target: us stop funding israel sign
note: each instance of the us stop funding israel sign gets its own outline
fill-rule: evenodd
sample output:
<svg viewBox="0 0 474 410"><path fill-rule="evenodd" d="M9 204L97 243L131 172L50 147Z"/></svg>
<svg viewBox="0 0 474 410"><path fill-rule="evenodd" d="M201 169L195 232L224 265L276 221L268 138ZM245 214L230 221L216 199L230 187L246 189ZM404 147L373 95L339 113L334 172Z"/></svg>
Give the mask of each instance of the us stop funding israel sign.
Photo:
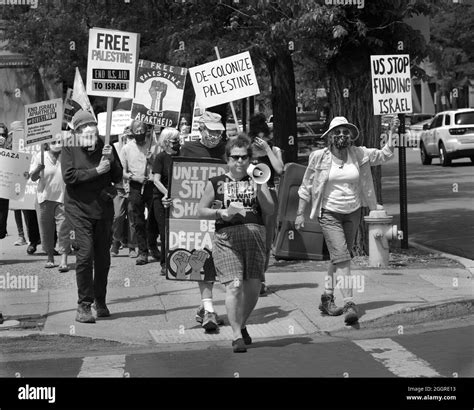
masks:
<svg viewBox="0 0 474 410"><path fill-rule="evenodd" d="M135 91L135 77L136 73L139 44L139 34L100 28L94 28L89 30L89 40L87 74L86 87L88 95L132 99Z"/></svg>
<svg viewBox="0 0 474 410"><path fill-rule="evenodd" d="M260 93L253 65L248 51L243 53L220 59L198 66L189 69L197 100L200 107L207 108L252 96Z"/></svg>
<svg viewBox="0 0 474 410"><path fill-rule="evenodd" d="M375 55L371 56L372 91L373 95L374 115L412 113L412 85L410 67L410 58L408 54L403 55Z"/></svg>

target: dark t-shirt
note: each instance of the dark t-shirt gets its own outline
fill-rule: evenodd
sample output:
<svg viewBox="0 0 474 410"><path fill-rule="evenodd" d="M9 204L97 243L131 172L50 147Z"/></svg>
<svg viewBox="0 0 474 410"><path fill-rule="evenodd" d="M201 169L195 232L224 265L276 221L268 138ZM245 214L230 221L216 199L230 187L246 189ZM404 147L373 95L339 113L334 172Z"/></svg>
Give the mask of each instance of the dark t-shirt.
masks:
<svg viewBox="0 0 474 410"><path fill-rule="evenodd" d="M213 158L220 159L225 161L225 149L226 143L222 140L215 148L209 148L204 145L199 141L188 141L181 147L179 155L181 157L209 158Z"/></svg>
<svg viewBox="0 0 474 410"><path fill-rule="evenodd" d="M262 213L257 198L257 188L255 183L247 175L239 181L235 181L225 174L209 179L214 189L214 193L215 201L219 201L222 204L221 209L227 209L231 202L239 202L243 204L245 212L245 216L237 215L230 221L225 221L221 219L216 220L215 227L216 231L225 227L253 223L263 225Z"/></svg>
<svg viewBox="0 0 474 410"><path fill-rule="evenodd" d="M158 153L155 158L153 164L152 170L153 174L160 174L161 178L160 179L161 183L167 188L168 188L169 181L172 163L173 163L173 157L165 151L161 151L163 152ZM154 184L153 189L153 196L161 198L164 196L158 189Z"/></svg>

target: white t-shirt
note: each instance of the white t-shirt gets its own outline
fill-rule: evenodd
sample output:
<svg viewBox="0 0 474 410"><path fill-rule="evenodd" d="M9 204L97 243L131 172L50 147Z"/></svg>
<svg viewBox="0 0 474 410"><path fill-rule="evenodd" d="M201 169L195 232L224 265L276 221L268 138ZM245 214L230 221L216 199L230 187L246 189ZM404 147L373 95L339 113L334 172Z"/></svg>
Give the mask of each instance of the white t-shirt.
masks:
<svg viewBox="0 0 474 410"><path fill-rule="evenodd" d="M322 207L330 211L344 214L348 214L360 208L361 204L359 192L359 171L356 165L349 154L346 162L341 169L340 165L336 164L333 157L328 179L324 190Z"/></svg>
<svg viewBox="0 0 474 410"><path fill-rule="evenodd" d="M131 173L135 176L144 176L146 163L146 154L148 150L149 144L149 139L146 139L146 143L142 146L137 145L135 140L133 139L123 146L120 155L119 155L124 169ZM156 146L152 145L150 149L151 152L154 152ZM151 164L148 168L149 172L151 172Z"/></svg>
<svg viewBox="0 0 474 410"><path fill-rule="evenodd" d="M62 176L61 165L61 153L58 157L55 164L49 152L45 150L44 155L44 163L45 167L43 171L44 176L40 174L40 178L38 182L37 195L38 203L40 204L46 200L64 203L64 198L65 184ZM30 173L32 173L41 162L41 152L38 152L33 158L30 167Z"/></svg>

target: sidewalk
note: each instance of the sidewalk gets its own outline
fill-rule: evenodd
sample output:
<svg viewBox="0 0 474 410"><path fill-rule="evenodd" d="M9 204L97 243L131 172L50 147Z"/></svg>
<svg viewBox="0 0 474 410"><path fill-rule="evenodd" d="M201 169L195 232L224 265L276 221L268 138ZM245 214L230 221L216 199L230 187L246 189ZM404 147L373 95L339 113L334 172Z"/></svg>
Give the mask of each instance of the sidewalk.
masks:
<svg viewBox="0 0 474 410"><path fill-rule="evenodd" d="M41 333L74 335L142 345L230 340L231 332L224 306L225 291L221 283L214 286L214 304L217 313L226 321L218 334L206 334L195 320L195 312L200 299L197 285L192 282L170 281L159 275L159 263L151 263L143 267L135 267L134 260L125 256L113 258L108 291L108 305L112 314L111 318L99 319L96 324L81 324L75 321L77 294L73 269L65 275L43 269L45 258L42 254L31 257L24 255L26 249L12 246L15 237L9 236L0 245L0 276L13 275L36 275L40 281L39 291L0 288L0 310L7 321L0 328L0 337L25 334L34 329L20 330L11 319L32 320ZM353 265L354 286L354 299L360 312L359 328L393 325L412 319L414 311L426 316L433 310L438 314L465 315L473 313L474 290L471 271L454 262L451 267L423 268L398 267L361 269ZM348 328L344 325L343 316L335 317L321 316L318 307L321 294L324 288L327 262L301 261L271 269L267 274L267 282L270 288L268 295L260 298L249 322L249 332L254 339L329 332ZM335 289L336 305L342 305L342 294ZM134 278L127 287L128 277ZM53 286L53 280L61 283Z"/></svg>
<svg viewBox="0 0 474 410"><path fill-rule="evenodd" d="M162 276L158 286L127 288L109 288L108 305L112 313L110 318L98 320L96 324L82 324L75 322L75 312L76 290L41 290L36 293L14 290L1 290L0 310L7 317L28 317L40 315L46 317L42 332L82 336L143 345L157 343L180 343L229 339L231 335L225 312L224 299L225 294L222 285L216 285L214 295L216 311L227 322L218 334L206 334L194 320L199 294L196 284L165 280ZM467 270L458 268L447 272L443 269L426 270L422 269L389 269L355 270L353 274L365 280L365 288L363 292L354 291L355 300L361 315L359 322L362 329L375 320L388 316L405 309L422 309L428 306L456 301L469 303L471 314L473 295L472 276ZM343 317L333 317L321 316L318 307L320 293L324 287L325 272L279 272L269 274L267 279L271 289L269 295L260 298L249 323L249 331L253 338L329 332L344 328ZM336 302L340 305L343 299L336 290ZM457 279L459 287L453 287L453 278ZM6 336L4 329L0 334Z"/></svg>

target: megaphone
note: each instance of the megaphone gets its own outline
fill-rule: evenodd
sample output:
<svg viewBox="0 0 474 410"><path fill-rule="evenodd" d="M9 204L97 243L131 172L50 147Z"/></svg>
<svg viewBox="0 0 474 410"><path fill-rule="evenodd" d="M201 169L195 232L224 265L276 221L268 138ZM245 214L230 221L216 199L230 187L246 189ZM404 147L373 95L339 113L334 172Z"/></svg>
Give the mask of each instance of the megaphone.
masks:
<svg viewBox="0 0 474 410"><path fill-rule="evenodd" d="M271 175L271 171L269 167L265 164L264 163L260 163L255 165L251 163L247 169L247 174L253 179L256 184L265 184L269 180Z"/></svg>

